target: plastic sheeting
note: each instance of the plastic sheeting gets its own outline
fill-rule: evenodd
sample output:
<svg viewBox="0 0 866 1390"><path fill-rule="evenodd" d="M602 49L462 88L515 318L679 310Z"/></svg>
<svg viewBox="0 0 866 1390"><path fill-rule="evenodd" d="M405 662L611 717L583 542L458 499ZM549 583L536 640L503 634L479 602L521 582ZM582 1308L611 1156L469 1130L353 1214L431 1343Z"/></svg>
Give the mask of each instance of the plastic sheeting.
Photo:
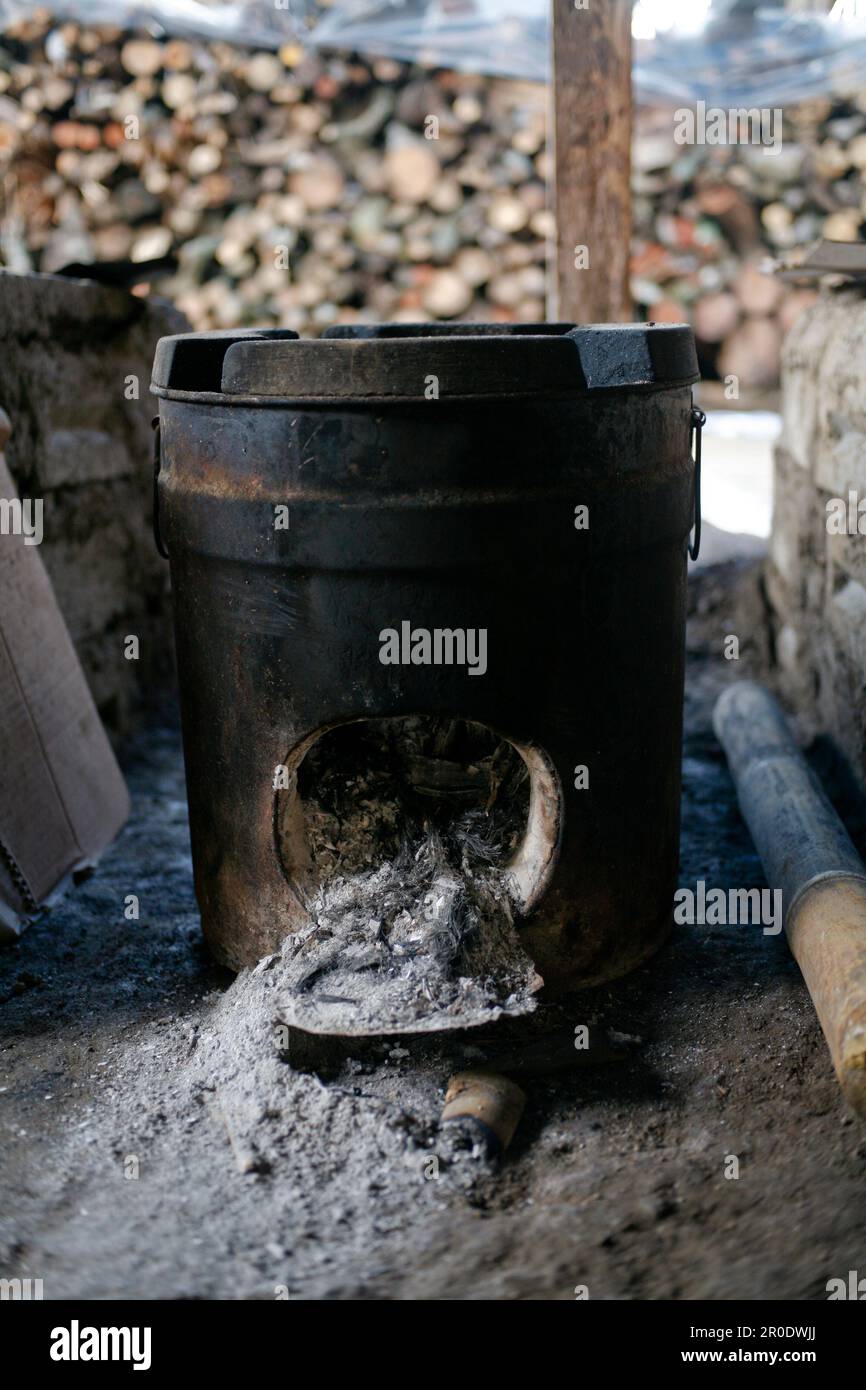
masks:
<svg viewBox="0 0 866 1390"><path fill-rule="evenodd" d="M39 0L38 6L35 0L0 0L0 31L11 22L29 19L37 7L61 19L71 19L86 24L106 24L124 28L145 30L159 36L196 37L208 40L222 40L242 46L272 48L305 34L305 26L314 8L312 0L287 0L278 5L275 0L165 0Z"/></svg>
<svg viewBox="0 0 866 1390"><path fill-rule="evenodd" d="M731 14L713 18L695 35L673 31L646 42L636 41L634 78L638 97L678 105L693 105L698 99L722 108L757 107L782 107L813 97L828 95L847 96L866 87L866 20L836 20L827 15L791 14L769 9L742 16Z"/></svg>
<svg viewBox="0 0 866 1390"><path fill-rule="evenodd" d="M320 47L343 47L445 67L546 82L549 74L549 0L339 0L315 26L310 39Z"/></svg>
<svg viewBox="0 0 866 1390"><path fill-rule="evenodd" d="M770 7L747 11L732 0L639 0L634 12L634 81L638 100L680 105L702 100L721 107L780 106L825 93L846 94L866 87L866 2L859 5L864 18L846 19L858 9L838 10L839 19L825 13L791 14ZM344 47L474 71L545 81L549 75L549 0L339 0L314 27L311 40L322 46Z"/></svg>
<svg viewBox="0 0 866 1390"><path fill-rule="evenodd" d="M549 0L338 0L324 9L311 0L276 0L267 6L258 0L47 0L47 8L60 17L116 24L170 34L216 38L252 46L276 47L294 38L323 49L346 49L463 70L540 81L549 79ZM636 94L640 101L679 105L701 101L719 107L775 107L826 94L844 96L866 87L866 0L837 0L831 12L799 13L788 13L780 7L750 7L741 0L637 0L634 12ZM32 13L32 0L0 0L0 25Z"/></svg>

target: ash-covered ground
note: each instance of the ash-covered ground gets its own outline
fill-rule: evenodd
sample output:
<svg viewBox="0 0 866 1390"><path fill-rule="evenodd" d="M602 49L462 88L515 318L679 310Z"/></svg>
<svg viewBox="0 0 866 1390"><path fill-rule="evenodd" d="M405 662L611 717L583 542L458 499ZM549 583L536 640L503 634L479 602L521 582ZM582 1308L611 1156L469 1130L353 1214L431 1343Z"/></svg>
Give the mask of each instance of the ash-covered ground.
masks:
<svg viewBox="0 0 866 1390"><path fill-rule="evenodd" d="M0 957L2 1178L0 1276L42 1278L45 1298L395 1299L572 1299L579 1284L594 1298L825 1298L827 1279L866 1269L866 1131L840 1099L814 1012L783 938L762 935L760 927L681 927L657 958L625 980L449 1040L361 1042L316 1074L293 1070L275 1038L266 963L236 980L210 962L201 944L191 878L179 736L157 729L139 738L126 759L135 802L134 818L96 873ZM765 654L760 594L753 569L730 566L701 571L693 582L686 717L681 884L747 888L764 884L710 722L713 701L724 681L761 670ZM511 1149L498 1166L437 1120L450 1073L481 1061L494 1062L525 1087L529 1103ZM865 830L860 806L829 754L818 747L815 757L862 850ZM722 659L724 636L740 635L740 662ZM589 1051L572 1046L578 1024L589 1025ZM139 921L123 917L129 894L140 898Z"/></svg>

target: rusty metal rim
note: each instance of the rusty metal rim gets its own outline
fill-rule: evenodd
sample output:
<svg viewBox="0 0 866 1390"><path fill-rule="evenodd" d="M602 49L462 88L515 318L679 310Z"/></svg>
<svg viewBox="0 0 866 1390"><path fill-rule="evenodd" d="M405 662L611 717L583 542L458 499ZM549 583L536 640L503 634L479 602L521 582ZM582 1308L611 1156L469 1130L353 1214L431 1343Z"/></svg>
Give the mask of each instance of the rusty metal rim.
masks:
<svg viewBox="0 0 866 1390"><path fill-rule="evenodd" d="M159 386L151 382L149 390L156 398L185 403L234 407L239 406L280 409L296 407L317 406L349 411L374 406L417 405L422 398L412 395L374 395L353 397L303 395L280 396L180 390ZM439 398L442 403L489 403L497 400L514 401L569 400L588 394L585 389L576 388L568 390L551 390L541 395L538 390L504 392L444 394ZM596 387L592 389L592 396L613 396L624 392L645 395L685 388L694 384L698 378L692 376L660 383L646 382L625 386Z"/></svg>

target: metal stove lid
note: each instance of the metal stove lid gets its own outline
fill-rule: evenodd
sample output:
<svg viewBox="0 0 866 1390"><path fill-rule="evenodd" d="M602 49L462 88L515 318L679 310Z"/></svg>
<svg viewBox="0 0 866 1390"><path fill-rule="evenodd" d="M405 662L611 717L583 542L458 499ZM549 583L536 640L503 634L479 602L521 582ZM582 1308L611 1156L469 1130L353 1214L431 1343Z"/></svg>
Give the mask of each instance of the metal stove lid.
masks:
<svg viewBox="0 0 866 1390"><path fill-rule="evenodd" d="M492 398L531 399L593 391L691 384L699 378L693 332L687 324L619 324L579 327L567 323L515 324L426 323L331 328L319 339L301 339L292 330L264 329L183 334L160 339L155 356L152 389L158 397L242 404L408 402L430 399L434 381L438 399L481 400Z"/></svg>

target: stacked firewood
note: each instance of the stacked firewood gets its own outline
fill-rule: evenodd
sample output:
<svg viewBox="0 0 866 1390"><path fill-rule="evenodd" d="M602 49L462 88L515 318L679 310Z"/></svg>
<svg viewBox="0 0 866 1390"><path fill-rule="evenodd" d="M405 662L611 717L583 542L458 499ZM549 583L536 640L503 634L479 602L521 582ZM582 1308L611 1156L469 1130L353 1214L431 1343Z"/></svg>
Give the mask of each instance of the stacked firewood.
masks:
<svg viewBox="0 0 866 1390"><path fill-rule="evenodd" d="M164 286L198 328L271 321L307 332L359 318L421 319L456 316L533 320L544 317L546 240L552 228L546 201L545 108L541 88L450 73L429 74L386 60L322 59L291 44L274 53L178 39L163 42L110 30L34 20L5 35L0 53L0 151L5 182L2 258L7 267L55 270L70 262L129 258L138 262L177 253L180 268Z"/></svg>
<svg viewBox="0 0 866 1390"><path fill-rule="evenodd" d="M390 60L313 53L291 42L275 52L63 22L40 13L0 35L0 172L3 191L0 260L8 269L55 271L72 262L178 260L172 275L158 284L200 329L272 322L313 334L336 322L457 318L501 321L543 319L551 230L545 90L539 85L414 67ZM768 259L818 237L857 238L860 234L866 165L866 99L861 103L812 102L786 112L785 141L778 155L753 147L677 146L673 112L641 111L634 146L635 228L632 289L641 314L658 321L689 319L696 327L705 374L737 377L743 386L771 386L777 379L781 337L811 296L766 274Z"/></svg>

